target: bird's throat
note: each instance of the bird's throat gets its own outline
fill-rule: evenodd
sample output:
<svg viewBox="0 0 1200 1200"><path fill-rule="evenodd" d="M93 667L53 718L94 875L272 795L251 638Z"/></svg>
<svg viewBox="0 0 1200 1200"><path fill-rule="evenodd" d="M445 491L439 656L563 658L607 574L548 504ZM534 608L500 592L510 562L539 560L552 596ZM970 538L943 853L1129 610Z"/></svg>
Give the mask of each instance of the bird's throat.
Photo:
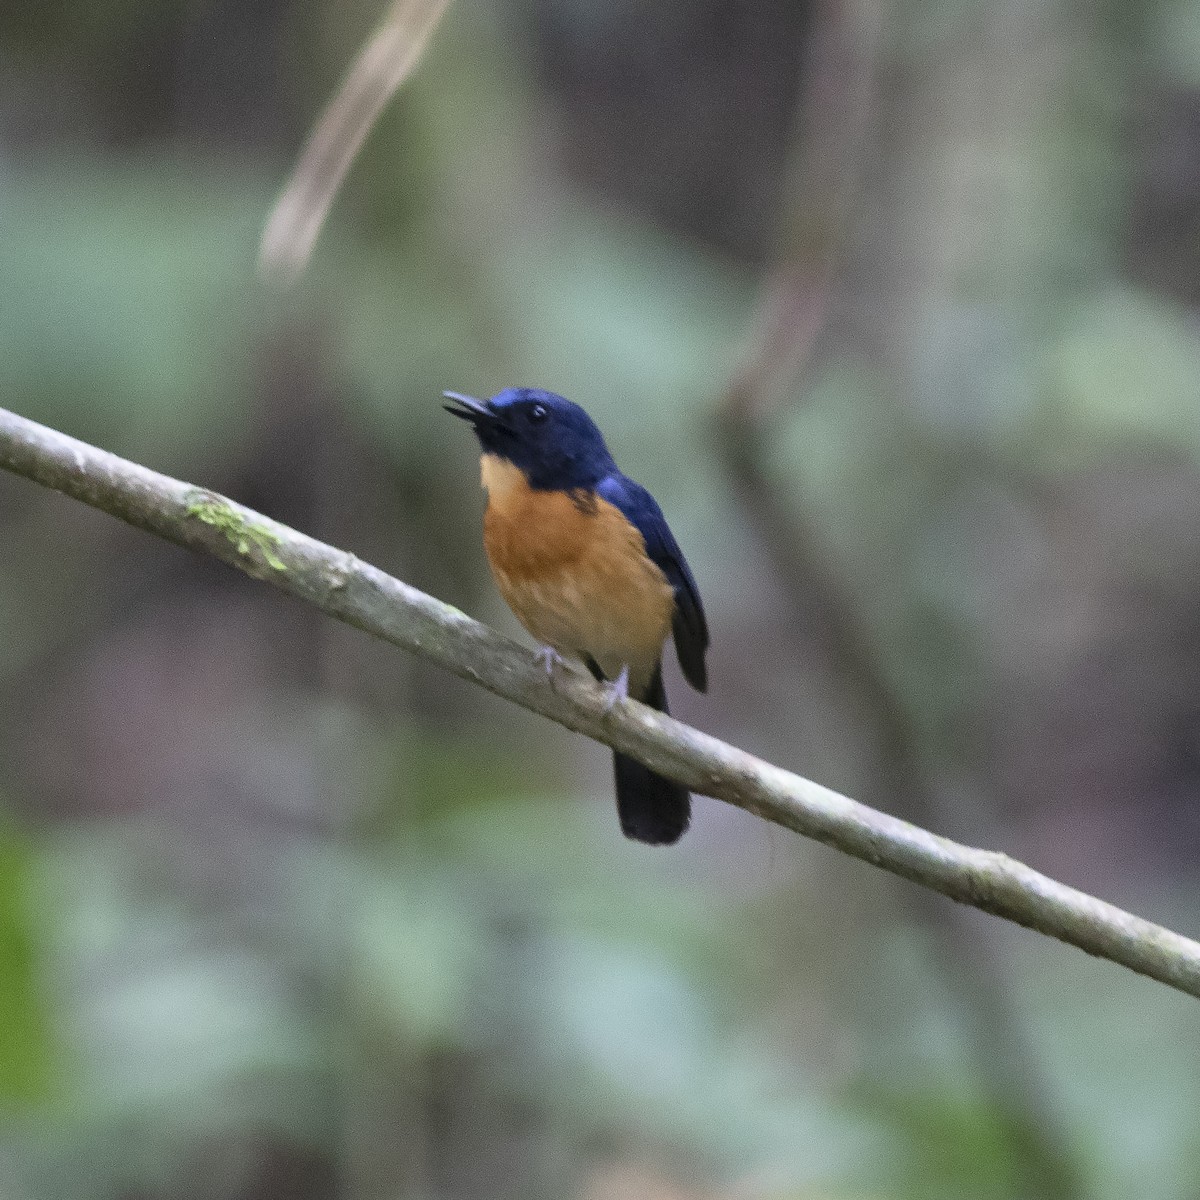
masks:
<svg viewBox="0 0 1200 1200"><path fill-rule="evenodd" d="M501 512L510 509L521 503L530 491L528 480L520 468L510 461L494 454L486 453L481 456L481 484L488 494L489 506Z"/></svg>

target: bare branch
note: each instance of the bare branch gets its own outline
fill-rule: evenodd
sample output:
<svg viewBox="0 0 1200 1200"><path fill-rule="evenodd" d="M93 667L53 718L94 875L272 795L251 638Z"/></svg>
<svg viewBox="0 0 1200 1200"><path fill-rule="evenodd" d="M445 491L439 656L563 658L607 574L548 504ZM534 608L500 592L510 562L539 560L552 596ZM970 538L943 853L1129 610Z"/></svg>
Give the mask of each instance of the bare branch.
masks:
<svg viewBox="0 0 1200 1200"><path fill-rule="evenodd" d="M179 545L206 552L350 625L426 658L454 674L629 755L691 787L957 900L1076 946L1200 998L1200 944L1055 881L1002 854L966 847L866 806L629 700L605 713L607 691L579 673L566 672L550 687L534 653L462 613L342 551L317 541L220 496L163 475L0 409L0 467L59 491Z"/></svg>

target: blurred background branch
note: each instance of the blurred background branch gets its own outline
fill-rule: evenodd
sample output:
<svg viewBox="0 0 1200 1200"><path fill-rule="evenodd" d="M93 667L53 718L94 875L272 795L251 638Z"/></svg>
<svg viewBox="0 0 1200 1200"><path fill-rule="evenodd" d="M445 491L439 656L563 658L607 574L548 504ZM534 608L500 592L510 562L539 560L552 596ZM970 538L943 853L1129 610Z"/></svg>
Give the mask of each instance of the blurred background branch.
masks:
<svg viewBox="0 0 1200 1200"><path fill-rule="evenodd" d="M389 100L413 71L450 0L395 0L387 15L353 63L342 86L314 126L298 162L267 220L259 251L259 267L266 277L289 283L304 271L326 216L357 153Z"/></svg>
<svg viewBox="0 0 1200 1200"><path fill-rule="evenodd" d="M823 347L838 344L841 331L836 329L840 258L861 197L860 184L878 116L875 112L882 35L880 7L871 0L817 0L812 9L806 84L801 96L795 158L786 189L777 263L770 266L750 344L715 414L714 442L733 492L774 567L790 607L788 626L797 654L846 688L873 741L873 803L926 827L977 838L942 802L919 727L885 669L857 595L838 578L839 568L801 508L773 476L769 460L784 406L800 403L816 381ZM1023 1196L1068 1199L1088 1194L1081 1169L1042 1076L1037 1055L1012 1008L1008 980L987 930L976 928L967 912L931 901L928 893L903 889L897 898L932 935L935 959L999 1128L1010 1143Z"/></svg>

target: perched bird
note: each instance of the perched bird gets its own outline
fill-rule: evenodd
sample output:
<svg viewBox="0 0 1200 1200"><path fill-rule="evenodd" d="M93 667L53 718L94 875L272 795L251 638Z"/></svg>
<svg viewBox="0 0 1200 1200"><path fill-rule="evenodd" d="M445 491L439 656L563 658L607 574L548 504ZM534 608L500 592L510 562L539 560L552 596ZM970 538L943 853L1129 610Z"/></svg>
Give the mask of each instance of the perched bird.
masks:
<svg viewBox="0 0 1200 1200"><path fill-rule="evenodd" d="M487 495L483 543L499 591L524 627L537 641L548 673L561 655L579 658L597 680L611 682L613 701L629 695L663 712L668 712L661 670L662 649L672 631L683 675L699 692L707 689L705 654L710 639L696 582L658 504L647 490L620 472L597 426L581 407L550 391L512 387L484 402L448 391L446 411L472 423L481 447L481 480ZM691 805L686 789L619 753L614 756L617 810L624 835L647 844L673 844L687 828Z"/></svg>

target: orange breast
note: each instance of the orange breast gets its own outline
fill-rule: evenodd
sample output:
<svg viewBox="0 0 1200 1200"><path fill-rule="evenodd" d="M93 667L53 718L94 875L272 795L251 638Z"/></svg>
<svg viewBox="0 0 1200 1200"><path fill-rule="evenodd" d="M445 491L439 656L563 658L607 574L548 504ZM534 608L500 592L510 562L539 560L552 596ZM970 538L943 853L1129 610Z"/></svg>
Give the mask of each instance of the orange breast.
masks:
<svg viewBox="0 0 1200 1200"><path fill-rule="evenodd" d="M592 494L533 491L517 467L491 456L483 456L482 476L490 498L484 520L484 544L499 590L520 622L542 644L552 646L561 653L594 658L609 679L629 666L631 692L638 696L647 686L670 630L674 606L673 591L661 570L648 558L642 536L614 506Z"/></svg>

